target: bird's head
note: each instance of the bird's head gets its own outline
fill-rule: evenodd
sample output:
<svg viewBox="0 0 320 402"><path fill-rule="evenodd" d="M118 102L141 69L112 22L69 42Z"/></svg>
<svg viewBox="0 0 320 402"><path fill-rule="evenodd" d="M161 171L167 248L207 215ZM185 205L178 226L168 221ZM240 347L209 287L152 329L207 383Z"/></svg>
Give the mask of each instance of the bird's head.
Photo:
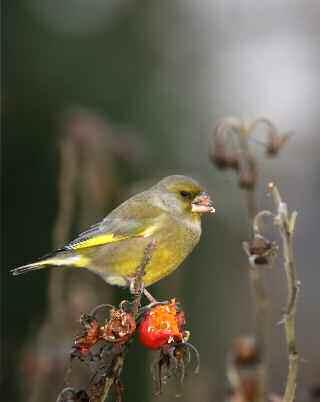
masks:
<svg viewBox="0 0 320 402"><path fill-rule="evenodd" d="M191 216L199 216L204 213L214 213L215 211L211 200L209 196L198 182L189 177L180 175L172 175L174 176L169 176L161 180L156 186L160 191L162 200L169 209L173 209L183 214L191 214Z"/></svg>

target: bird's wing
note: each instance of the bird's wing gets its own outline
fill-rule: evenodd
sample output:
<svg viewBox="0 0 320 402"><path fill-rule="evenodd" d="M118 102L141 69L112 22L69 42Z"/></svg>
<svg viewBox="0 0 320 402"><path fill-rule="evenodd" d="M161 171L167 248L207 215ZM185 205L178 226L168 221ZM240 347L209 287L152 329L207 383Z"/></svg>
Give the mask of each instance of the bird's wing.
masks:
<svg viewBox="0 0 320 402"><path fill-rule="evenodd" d="M101 222L91 227L86 231L81 234L67 245L64 248L68 250L81 250L86 248L99 246L113 243L132 238L141 237L145 238L151 236L159 227L161 216L160 214L158 217L152 218L129 219L119 218L105 219Z"/></svg>

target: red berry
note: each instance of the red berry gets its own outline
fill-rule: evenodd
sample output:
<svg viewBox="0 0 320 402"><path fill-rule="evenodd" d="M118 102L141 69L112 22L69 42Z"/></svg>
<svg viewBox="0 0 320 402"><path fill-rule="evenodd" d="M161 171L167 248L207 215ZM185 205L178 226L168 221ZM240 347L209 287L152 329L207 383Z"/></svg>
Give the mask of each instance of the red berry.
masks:
<svg viewBox="0 0 320 402"><path fill-rule="evenodd" d="M139 326L139 340L144 346L150 349L158 349L173 342L182 342L184 333L183 326L185 321L183 313L178 311L174 300L168 304L164 305L158 305L150 309L145 315Z"/></svg>

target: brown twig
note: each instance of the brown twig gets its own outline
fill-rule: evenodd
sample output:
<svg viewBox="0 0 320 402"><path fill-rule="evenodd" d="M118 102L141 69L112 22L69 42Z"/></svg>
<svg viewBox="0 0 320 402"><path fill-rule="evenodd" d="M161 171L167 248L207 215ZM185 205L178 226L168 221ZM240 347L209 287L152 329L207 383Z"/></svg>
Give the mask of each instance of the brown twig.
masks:
<svg viewBox="0 0 320 402"><path fill-rule="evenodd" d="M260 269L250 264L249 270L249 274L255 310L255 333L257 345L260 355L260 361L256 368L257 376L257 383L256 402L263 402L266 398L266 345L267 323L268 307L269 303L266 294ZM239 143L243 162L247 169L240 173L240 186L241 184L241 179L243 183L251 183L251 186L242 186L246 196L246 204L250 227L250 236L254 236L254 220L257 211L256 194L256 183L257 179L256 162L252 152L248 141L252 132L252 126L246 126L243 122L239 131Z"/></svg>
<svg viewBox="0 0 320 402"><path fill-rule="evenodd" d="M271 192L277 213L274 219L274 224L278 227L282 239L284 262L284 268L286 276L288 290L286 310L283 321L284 321L289 361L288 373L283 402L293 402L295 398L298 371L299 357L296 346L296 339L295 328L297 301L299 291L300 283L297 279L297 274L294 262L293 247L293 238L297 213L296 211L289 213L287 205L283 200L277 187L274 183L269 183L269 191Z"/></svg>
<svg viewBox="0 0 320 402"><path fill-rule="evenodd" d="M266 389L266 369L265 365L266 345L266 334L268 302L260 270L250 264L249 269L249 275L255 312L255 336L260 356L259 364L254 367L254 371L256 371L256 376L257 388L255 396L255 402L261 402L265 401ZM252 236L254 231L254 218L257 212L256 193L256 184L257 180L256 163L248 141L253 130L242 121L238 130L238 138L240 150L240 161L239 184L242 188L245 194L246 200L246 205L249 222L249 226L250 236Z"/></svg>
<svg viewBox="0 0 320 402"><path fill-rule="evenodd" d="M151 240L148 244L144 251L143 258L138 268L137 267L137 272L135 277L132 281L130 285L130 289L133 295L135 296L132 307L132 312L135 318L137 316L139 308L141 304L141 299L144 292L145 291L143 282L143 278L145 274L145 268L149 263L151 259L154 252L156 245L156 240Z"/></svg>
<svg viewBox="0 0 320 402"><path fill-rule="evenodd" d="M99 391L95 393L94 399L91 401L98 402L105 402L113 385L117 385L120 387L118 400L121 401L122 397L121 386L119 380L125 361L125 357L129 344L128 343L119 348L119 352L113 359L111 365L108 369L107 374L99 385ZM149 263L155 250L156 244L155 240L151 240L149 244L145 248L142 260L137 270L135 278L130 282L130 290L134 297L134 299L131 305L131 314L136 321L138 315L144 288L143 279L145 273L145 269Z"/></svg>
<svg viewBox="0 0 320 402"><path fill-rule="evenodd" d="M238 174L239 187L244 191L249 224L250 233L252 240L243 244L249 259L249 274L255 310L255 336L260 357L259 364L254 367L257 375L257 391L255 395L255 402L262 402L266 400L266 345L268 301L263 282L260 266L269 264L269 256L273 254L274 246L256 233L256 215L258 210L256 200L256 188L258 177L257 164L256 159L252 150L250 141L258 128L263 126L267 139L266 143L262 143L265 147L265 154L270 157L276 155L288 139L288 135L280 135L276 127L269 119L261 117L248 124L239 118L229 117L219 121L215 129L210 150L210 157L213 163L220 169L232 169ZM260 249L260 256L251 251Z"/></svg>

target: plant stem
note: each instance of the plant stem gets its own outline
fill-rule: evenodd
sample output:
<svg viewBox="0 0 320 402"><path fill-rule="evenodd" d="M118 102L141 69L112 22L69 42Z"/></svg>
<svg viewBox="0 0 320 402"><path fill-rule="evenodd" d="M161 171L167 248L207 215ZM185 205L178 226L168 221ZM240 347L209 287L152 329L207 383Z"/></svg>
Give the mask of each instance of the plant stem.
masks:
<svg viewBox="0 0 320 402"><path fill-rule="evenodd" d="M144 291L143 277L145 273L145 268L149 263L155 250L156 244L155 240L151 240L149 244L146 246L142 260L140 264L137 268L137 272L133 283L132 289L130 289L133 293L134 299L132 303L131 313L136 320L138 314L141 303L141 299ZM105 402L113 385L114 385L116 380L119 379L121 373L124 365L124 360L125 353L127 348L123 348L120 353L116 356L109 374L105 377L102 391L95 401L96 402Z"/></svg>
<svg viewBox="0 0 320 402"><path fill-rule="evenodd" d="M273 199L278 211L275 222L279 229L283 244L284 266L287 282L287 289L288 289L286 310L284 320L287 345L289 363L288 368L288 373L283 402L293 402L295 398L298 372L299 357L296 346L296 339L295 328L297 300L299 289L299 283L297 279L296 267L294 263L293 246L293 239L296 216L298 215L294 212L290 215L288 214L287 205L283 202L278 189L272 182L269 186Z"/></svg>
<svg viewBox="0 0 320 402"><path fill-rule="evenodd" d="M258 394L255 402L264 402L266 399L266 365L265 361L266 357L266 339L267 317L268 302L261 274L261 272L255 268L249 267L249 274L253 300L254 300L255 316L255 334L260 356L261 362L257 370L258 382ZM245 190L247 212L248 214L250 235L254 236L254 220L257 211L255 185L254 188ZM239 145L245 159L248 163L251 156L248 140L250 133L249 129L243 123L243 126L239 133Z"/></svg>

